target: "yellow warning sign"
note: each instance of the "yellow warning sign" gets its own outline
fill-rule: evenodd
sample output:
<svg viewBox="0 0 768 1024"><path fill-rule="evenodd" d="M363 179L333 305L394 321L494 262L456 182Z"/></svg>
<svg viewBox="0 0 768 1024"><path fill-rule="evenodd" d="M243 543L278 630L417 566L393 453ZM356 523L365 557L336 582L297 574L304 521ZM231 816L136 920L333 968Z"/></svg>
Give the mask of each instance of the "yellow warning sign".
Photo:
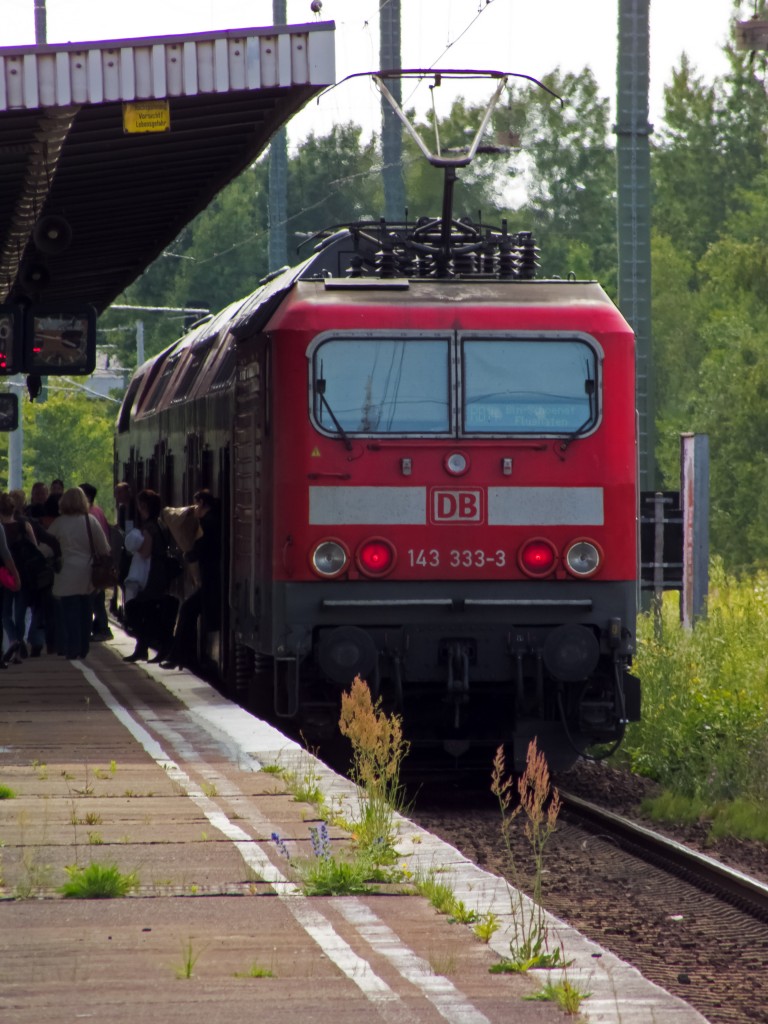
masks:
<svg viewBox="0 0 768 1024"><path fill-rule="evenodd" d="M123 103L123 127L125 133L165 132L170 130L170 108L167 100L155 100L153 101L129 102Z"/></svg>
<svg viewBox="0 0 768 1024"><path fill-rule="evenodd" d="M315 458L317 457L321 457L321 453L318 447L316 447L312 450L311 455L311 457Z"/></svg>

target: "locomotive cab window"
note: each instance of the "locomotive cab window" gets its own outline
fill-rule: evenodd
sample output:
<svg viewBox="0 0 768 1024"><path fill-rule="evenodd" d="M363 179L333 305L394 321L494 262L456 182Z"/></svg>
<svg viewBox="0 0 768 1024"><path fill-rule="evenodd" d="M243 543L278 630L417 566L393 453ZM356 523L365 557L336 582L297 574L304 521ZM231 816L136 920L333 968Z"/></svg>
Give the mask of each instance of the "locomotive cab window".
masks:
<svg viewBox="0 0 768 1024"><path fill-rule="evenodd" d="M531 436L578 437L594 431L600 416L600 348L595 339L558 333L526 334L466 333L438 337L415 333L407 335L339 335L320 337L310 348L310 400L314 423L321 432L346 440L349 435L380 436Z"/></svg>
<svg viewBox="0 0 768 1024"><path fill-rule="evenodd" d="M462 338L462 431L466 434L485 434L578 435L590 432L596 426L598 418L598 356L594 346L579 338L469 337Z"/></svg>
<svg viewBox="0 0 768 1024"><path fill-rule="evenodd" d="M312 407L315 423L322 432L344 436L351 434L378 435L399 434L449 434L451 430L450 385L450 342L448 338L409 337L405 338L344 336L325 340L318 344L312 356Z"/></svg>

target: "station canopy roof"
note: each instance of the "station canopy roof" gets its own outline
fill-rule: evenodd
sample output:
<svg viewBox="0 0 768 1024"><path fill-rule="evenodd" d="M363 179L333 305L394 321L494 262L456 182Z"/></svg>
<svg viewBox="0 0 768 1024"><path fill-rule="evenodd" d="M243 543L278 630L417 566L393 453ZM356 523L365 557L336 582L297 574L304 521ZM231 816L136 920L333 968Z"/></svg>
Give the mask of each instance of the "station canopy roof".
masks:
<svg viewBox="0 0 768 1024"><path fill-rule="evenodd" d="M184 36L0 48L0 304L22 302L56 305L90 302L100 313L126 288L209 202L263 150L274 133L311 98L335 81L333 22L245 29Z"/></svg>

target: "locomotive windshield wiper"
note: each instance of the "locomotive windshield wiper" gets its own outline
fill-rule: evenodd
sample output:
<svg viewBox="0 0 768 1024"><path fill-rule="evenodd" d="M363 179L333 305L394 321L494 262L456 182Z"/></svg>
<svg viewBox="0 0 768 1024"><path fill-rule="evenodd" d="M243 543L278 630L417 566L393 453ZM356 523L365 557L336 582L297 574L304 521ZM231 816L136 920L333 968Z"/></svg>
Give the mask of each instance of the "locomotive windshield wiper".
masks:
<svg viewBox="0 0 768 1024"><path fill-rule="evenodd" d="M574 440L587 428L593 423L596 417L596 381L587 374L584 384L584 389L588 399L588 415L582 424L568 435L564 440L560 446L561 451L565 451L570 444Z"/></svg>
<svg viewBox="0 0 768 1024"><path fill-rule="evenodd" d="M315 378L315 392L320 398L321 405L325 407L347 451L352 451L352 445L347 434L334 413L332 408L325 395L326 387L326 380L321 377Z"/></svg>

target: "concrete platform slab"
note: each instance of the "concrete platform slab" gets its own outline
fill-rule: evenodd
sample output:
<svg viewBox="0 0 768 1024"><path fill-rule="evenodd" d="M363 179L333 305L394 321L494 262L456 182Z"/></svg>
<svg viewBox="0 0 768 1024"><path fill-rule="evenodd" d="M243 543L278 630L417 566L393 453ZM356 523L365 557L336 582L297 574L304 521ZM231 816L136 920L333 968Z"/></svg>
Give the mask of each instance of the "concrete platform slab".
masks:
<svg viewBox="0 0 768 1024"><path fill-rule="evenodd" d="M358 1021L546 1024L564 1019L553 1003L528 1001L542 986L541 974L491 975L488 968L508 951L516 930L506 883L479 870L455 850L400 817L398 853L411 873L435 870L469 908L498 915L503 927L488 945L479 942L469 927L450 923L425 900L386 886L377 894L308 899L300 894L295 873L270 838L276 832L293 857L311 856L310 827L318 824L313 807L296 801L282 776L263 770L268 764L311 775L340 816L353 821L358 809L357 791L267 724L257 720L190 675L121 662L132 643L122 638L93 648L86 664L43 657L0 673L0 781L17 794L0 803L0 1020L4 1024L95 1019L101 1024L152 1022L223 1024L242 1012L262 1022ZM550 935L573 961L566 978L590 997L582 1003L583 1018L597 1022L701 1022L703 1017L558 921L549 920ZM58 893L69 865L112 864L138 878L137 890L122 900L69 900ZM338 827L329 829L334 850L350 846L350 837Z"/></svg>

